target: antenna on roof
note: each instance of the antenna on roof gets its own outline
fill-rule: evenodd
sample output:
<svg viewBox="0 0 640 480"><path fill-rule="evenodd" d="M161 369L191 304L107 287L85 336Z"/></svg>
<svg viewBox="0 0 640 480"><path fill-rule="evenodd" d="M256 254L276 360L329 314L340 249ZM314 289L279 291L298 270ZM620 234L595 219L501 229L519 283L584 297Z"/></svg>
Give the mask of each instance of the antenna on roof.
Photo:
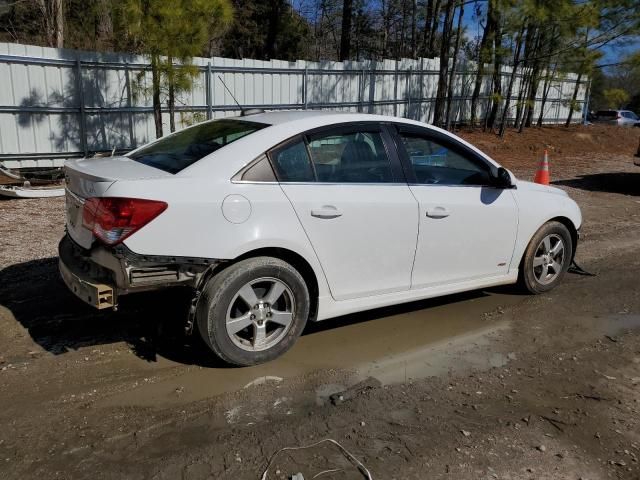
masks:
<svg viewBox="0 0 640 480"><path fill-rule="evenodd" d="M241 116L243 116L255 114L260 113L264 113L264 110L256 108L248 109L243 108L237 100L220 75L218 75L218 77L223 85L224 87L231 96L239 108L241 112Z"/></svg>

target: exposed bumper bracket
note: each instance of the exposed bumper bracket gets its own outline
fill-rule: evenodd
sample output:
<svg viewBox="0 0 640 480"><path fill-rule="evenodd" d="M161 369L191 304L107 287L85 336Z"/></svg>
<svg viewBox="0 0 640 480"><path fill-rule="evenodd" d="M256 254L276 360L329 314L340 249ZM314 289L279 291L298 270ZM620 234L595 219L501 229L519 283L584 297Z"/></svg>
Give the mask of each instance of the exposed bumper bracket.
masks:
<svg viewBox="0 0 640 480"><path fill-rule="evenodd" d="M103 284L92 283L77 276L61 261L59 261L59 269L63 280L66 285L75 295L86 303L98 309L112 308L117 309L116 294L111 286Z"/></svg>

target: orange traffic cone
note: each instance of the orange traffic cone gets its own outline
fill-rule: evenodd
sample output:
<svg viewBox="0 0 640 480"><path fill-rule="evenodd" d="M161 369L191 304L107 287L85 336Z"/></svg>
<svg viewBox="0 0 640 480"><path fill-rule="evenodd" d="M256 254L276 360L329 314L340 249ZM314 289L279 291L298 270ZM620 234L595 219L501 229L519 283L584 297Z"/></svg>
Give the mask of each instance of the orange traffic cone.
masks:
<svg viewBox="0 0 640 480"><path fill-rule="evenodd" d="M548 151L546 148L544 151L544 156L542 160L539 165L535 175L534 182L545 185L549 185L550 180L549 167Z"/></svg>

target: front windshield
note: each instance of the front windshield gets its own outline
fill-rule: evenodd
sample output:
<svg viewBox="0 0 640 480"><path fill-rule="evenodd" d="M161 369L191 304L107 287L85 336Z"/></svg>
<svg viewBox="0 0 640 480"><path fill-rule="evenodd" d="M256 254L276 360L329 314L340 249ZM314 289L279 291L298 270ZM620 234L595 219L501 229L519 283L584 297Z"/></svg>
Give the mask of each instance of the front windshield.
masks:
<svg viewBox="0 0 640 480"><path fill-rule="evenodd" d="M182 130L128 155L131 159L150 166L173 174L177 173L213 152L239 139L268 126L264 124L237 120L224 119L204 123Z"/></svg>

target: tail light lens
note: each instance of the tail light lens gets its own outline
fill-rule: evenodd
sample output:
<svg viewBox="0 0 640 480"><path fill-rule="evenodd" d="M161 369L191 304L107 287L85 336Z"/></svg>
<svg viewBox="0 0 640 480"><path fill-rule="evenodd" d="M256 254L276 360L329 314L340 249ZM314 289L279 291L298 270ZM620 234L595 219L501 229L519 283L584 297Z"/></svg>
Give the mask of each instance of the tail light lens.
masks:
<svg viewBox="0 0 640 480"><path fill-rule="evenodd" d="M116 197L105 197L101 198L90 198L85 201L83 212L83 225L92 232L99 240L108 245L114 245L119 243L147 224L163 212L168 206L166 202L152 200Z"/></svg>

